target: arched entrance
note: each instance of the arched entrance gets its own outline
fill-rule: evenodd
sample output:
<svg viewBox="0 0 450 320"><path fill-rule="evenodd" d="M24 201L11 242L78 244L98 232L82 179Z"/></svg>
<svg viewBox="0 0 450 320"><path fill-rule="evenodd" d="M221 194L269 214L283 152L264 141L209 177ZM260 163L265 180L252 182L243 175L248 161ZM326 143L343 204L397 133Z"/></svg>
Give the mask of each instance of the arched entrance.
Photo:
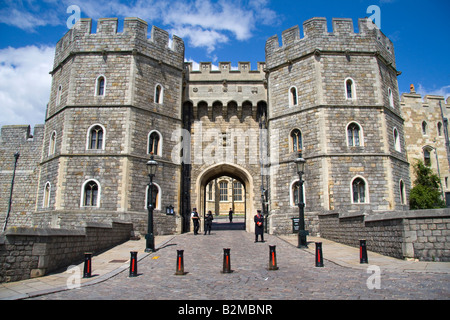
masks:
<svg viewBox="0 0 450 320"><path fill-rule="evenodd" d="M206 213L207 185L214 180L226 176L238 181L242 184L244 192L243 196L245 209L245 230L249 232L253 231L254 225L251 223L254 210L254 205L252 199L254 198L253 185L253 179L249 172L243 168L234 164L224 163L220 163L207 168L200 173L196 181L196 194L197 196L192 205L197 208L198 212L203 218ZM204 228L203 223L201 225L201 231Z"/></svg>

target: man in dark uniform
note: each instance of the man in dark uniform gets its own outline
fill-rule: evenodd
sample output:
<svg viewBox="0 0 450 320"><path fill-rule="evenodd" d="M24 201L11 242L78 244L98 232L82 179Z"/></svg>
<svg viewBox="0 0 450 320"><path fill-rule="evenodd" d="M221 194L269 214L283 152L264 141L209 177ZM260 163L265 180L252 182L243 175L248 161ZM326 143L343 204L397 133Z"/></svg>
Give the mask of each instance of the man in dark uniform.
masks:
<svg viewBox="0 0 450 320"><path fill-rule="evenodd" d="M196 208L194 208L192 213L191 215L192 221L193 219L194 229L194 235L197 235L200 225L200 219Z"/></svg>
<svg viewBox="0 0 450 320"><path fill-rule="evenodd" d="M257 210L257 216L256 214L254 218L255 226L255 243L258 242L258 235L262 236L261 237L261 242L264 242L264 218L261 214L261 210Z"/></svg>

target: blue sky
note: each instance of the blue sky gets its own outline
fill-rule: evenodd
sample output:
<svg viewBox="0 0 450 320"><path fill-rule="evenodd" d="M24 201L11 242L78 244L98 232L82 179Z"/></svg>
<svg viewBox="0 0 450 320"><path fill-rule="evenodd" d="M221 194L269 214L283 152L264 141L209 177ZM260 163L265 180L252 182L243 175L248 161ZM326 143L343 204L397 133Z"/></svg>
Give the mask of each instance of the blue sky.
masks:
<svg viewBox="0 0 450 320"><path fill-rule="evenodd" d="M119 17L119 30L125 17L138 17L148 22L149 26L155 25L183 38L186 45L186 59L195 63L209 61L216 65L220 61L229 61L235 67L239 61L250 61L255 69L258 61L264 61L265 41L274 34L281 36L282 31L296 25L302 26L303 22L313 17L326 17L328 21L328 31L332 30L331 21L333 17L352 18L356 29L358 18L369 17L374 13L367 8L372 5L379 6L381 30L394 42L398 69L403 73L398 77L400 93L409 92L410 83L414 83L418 93L450 96L450 20L448 16L450 9L450 0L417 1L413 0L351 0L339 1L325 0L321 1L245 0L143 0L126 1L120 0L0 0L0 126L7 124L35 124L44 122L44 115L49 96L51 81L49 73L52 66L55 43L68 31L67 21L71 22L75 12L67 9L74 5L78 7L82 18L92 18L95 22L98 18Z"/></svg>

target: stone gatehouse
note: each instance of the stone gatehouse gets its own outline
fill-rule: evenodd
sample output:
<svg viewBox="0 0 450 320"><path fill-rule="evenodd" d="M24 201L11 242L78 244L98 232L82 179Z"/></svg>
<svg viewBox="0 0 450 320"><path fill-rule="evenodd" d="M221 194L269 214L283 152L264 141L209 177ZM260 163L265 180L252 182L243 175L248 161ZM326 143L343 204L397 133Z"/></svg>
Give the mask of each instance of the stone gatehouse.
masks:
<svg viewBox="0 0 450 320"><path fill-rule="evenodd" d="M357 34L351 19L333 19L333 30L328 30L325 18L313 18L303 23L303 39L297 26L283 32L280 39L276 35L266 41L266 61L252 67L249 62L239 62L237 68L228 62L220 62L217 69L210 63L201 63L198 70L185 61L183 40L176 36L170 40L167 32L153 25L149 40L147 23L137 18L125 18L123 32L117 32L118 19L99 19L95 33L90 19L81 19L56 45L51 92L44 125L36 127L33 135L28 126L6 126L2 128L0 147L1 172L0 179L0 218L4 219L8 203L14 152L22 152L17 168L13 202L9 225L16 225L76 229L90 223L131 222L136 230L146 234L148 179L145 166L152 153L159 164L154 180L155 230L158 235L190 231L190 212L195 206L202 216L210 200L207 187L222 177L239 184L241 196L239 200L249 233L254 229L252 219L257 209L262 209L267 218L268 233L283 234L292 232L292 217L298 216L298 179L294 162L300 151L307 162L305 175L304 194L307 228L313 234L319 233L319 216L331 212L363 212L367 214L406 210L411 180L405 140L405 123L400 100L393 43L367 19L359 19ZM168 206L173 206L174 214L165 214Z"/></svg>

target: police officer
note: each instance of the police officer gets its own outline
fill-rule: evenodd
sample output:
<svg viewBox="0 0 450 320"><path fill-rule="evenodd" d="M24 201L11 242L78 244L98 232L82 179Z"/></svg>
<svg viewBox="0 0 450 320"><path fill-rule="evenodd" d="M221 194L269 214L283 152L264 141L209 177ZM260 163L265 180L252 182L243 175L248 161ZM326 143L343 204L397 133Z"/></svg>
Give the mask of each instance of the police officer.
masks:
<svg viewBox="0 0 450 320"><path fill-rule="evenodd" d="M197 235L200 225L200 221L199 223L200 218L199 216L196 208L194 208L192 213L191 216L194 226L194 235Z"/></svg>

